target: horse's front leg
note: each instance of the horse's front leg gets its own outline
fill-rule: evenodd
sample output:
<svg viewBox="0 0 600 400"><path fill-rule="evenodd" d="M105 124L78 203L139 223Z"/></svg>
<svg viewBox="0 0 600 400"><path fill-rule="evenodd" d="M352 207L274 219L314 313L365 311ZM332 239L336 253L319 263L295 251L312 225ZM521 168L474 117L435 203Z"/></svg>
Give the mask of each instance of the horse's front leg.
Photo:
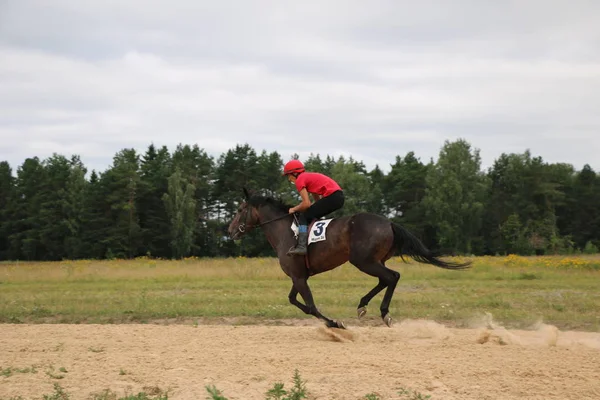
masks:
<svg viewBox="0 0 600 400"><path fill-rule="evenodd" d="M292 287L288 297L290 303L296 306L302 311L306 314L311 314L310 308L301 303L297 300L298 291L294 285L292 285Z"/></svg>
<svg viewBox="0 0 600 400"><path fill-rule="evenodd" d="M307 282L307 278L292 278L293 286L290 297L295 290L300 294L304 300L306 305L302 305L299 303L297 303L306 308L305 312L325 321L327 327L332 327L345 329L345 325L340 321L334 321L324 316L317 308L314 302L312 294ZM302 310L303 308L299 306Z"/></svg>

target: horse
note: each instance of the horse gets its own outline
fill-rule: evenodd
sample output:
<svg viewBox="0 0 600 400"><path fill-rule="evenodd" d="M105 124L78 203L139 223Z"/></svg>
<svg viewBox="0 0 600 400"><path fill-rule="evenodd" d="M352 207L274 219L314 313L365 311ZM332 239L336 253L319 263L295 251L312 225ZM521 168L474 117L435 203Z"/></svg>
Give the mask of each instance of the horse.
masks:
<svg viewBox="0 0 600 400"><path fill-rule="evenodd" d="M358 319L362 318L367 312L367 306L373 297L385 289L383 299L380 306L381 318L388 327L392 327L392 318L389 312L389 307L396 286L400 278L400 273L385 266L385 262L398 253L405 263L405 255L421 263L431 264L444 269L459 270L470 268L471 262L457 263L443 261L436 256L415 236L402 226L381 215L367 212L360 212L326 220L313 221L309 229L320 235L326 230L325 240L309 243L307 254L303 256L289 256L285 253L296 241L292 227L296 216L289 213L290 206L275 198L251 193L243 187L244 197L228 227L228 235L235 241L254 228L262 228L267 240L275 251L283 272L292 279L292 287L288 296L289 302L297 307L303 312L325 321L325 325L330 328L347 329L342 321L335 321L323 315L316 306L308 281L309 277L332 270L348 262L366 274L379 279L377 285L361 298L357 307ZM304 305L297 298L298 293L304 299Z"/></svg>

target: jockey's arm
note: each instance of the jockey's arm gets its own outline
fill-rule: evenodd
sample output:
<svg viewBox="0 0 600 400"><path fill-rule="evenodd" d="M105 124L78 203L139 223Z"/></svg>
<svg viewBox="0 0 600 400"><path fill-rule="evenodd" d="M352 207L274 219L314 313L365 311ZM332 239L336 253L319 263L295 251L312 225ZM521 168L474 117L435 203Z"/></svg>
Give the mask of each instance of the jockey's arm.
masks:
<svg viewBox="0 0 600 400"><path fill-rule="evenodd" d="M322 196L316 193L312 193L312 196L315 202L321 199L322 197Z"/></svg>
<svg viewBox="0 0 600 400"><path fill-rule="evenodd" d="M302 212L309 208L311 204L308 193L305 187L300 192L301 199L302 199L301 203L294 207L289 210L290 213L298 212Z"/></svg>

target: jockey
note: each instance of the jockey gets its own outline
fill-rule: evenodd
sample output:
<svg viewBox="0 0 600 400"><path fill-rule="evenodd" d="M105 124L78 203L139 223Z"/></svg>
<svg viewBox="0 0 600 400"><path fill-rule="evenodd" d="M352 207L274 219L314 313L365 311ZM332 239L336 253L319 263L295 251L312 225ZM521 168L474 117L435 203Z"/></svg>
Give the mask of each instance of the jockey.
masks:
<svg viewBox="0 0 600 400"><path fill-rule="evenodd" d="M288 180L294 183L302 199L301 203L296 206L289 209L289 214L299 213L298 218L299 224L297 245L288 251L287 255L305 255L307 250L307 245L308 233L307 226L311 221L322 217L341 208L344 204L344 195L343 191L337 182L331 178L323 174L314 172L306 172L303 164L298 160L292 160L285 164L283 172L283 176L287 176ZM308 195L309 192L315 201L312 205Z"/></svg>

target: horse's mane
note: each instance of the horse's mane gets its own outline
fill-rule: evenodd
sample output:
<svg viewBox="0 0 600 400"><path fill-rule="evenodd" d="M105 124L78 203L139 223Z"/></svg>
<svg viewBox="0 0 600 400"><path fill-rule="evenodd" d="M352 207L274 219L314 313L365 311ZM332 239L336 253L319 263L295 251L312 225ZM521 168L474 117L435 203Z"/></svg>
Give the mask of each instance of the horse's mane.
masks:
<svg viewBox="0 0 600 400"><path fill-rule="evenodd" d="M268 196L253 195L249 198L248 203L252 206L256 207L265 206L271 206L282 212L288 213L289 209L294 206L287 204L280 199L276 199L272 197Z"/></svg>

